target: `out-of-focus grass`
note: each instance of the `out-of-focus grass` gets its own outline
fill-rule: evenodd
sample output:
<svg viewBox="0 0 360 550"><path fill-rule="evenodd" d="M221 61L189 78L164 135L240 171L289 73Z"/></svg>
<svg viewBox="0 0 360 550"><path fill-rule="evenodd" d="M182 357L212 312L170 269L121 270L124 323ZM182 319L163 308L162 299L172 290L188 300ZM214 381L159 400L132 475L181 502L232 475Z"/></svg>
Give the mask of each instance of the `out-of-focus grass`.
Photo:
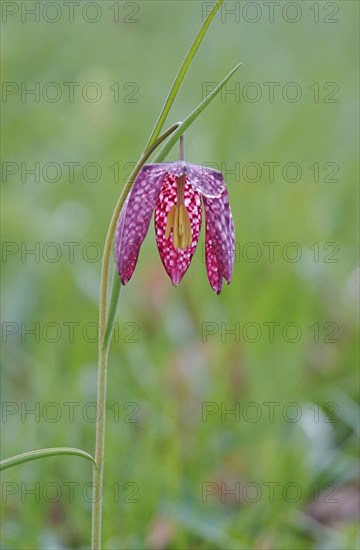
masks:
<svg viewBox="0 0 360 550"><path fill-rule="evenodd" d="M339 3L338 23L324 23L325 3L319 2L320 22L315 24L309 2L302 2L302 20L290 25L279 15L269 24L263 2L260 22L252 24L229 16L217 17L191 69L169 121L181 120L202 98L203 83L219 81L238 60L245 62L228 91L240 85L240 99L229 94L215 101L190 130L186 144L187 160L196 163L215 163L226 172L236 166L237 175L226 174L239 244L233 281L217 298L207 283L201 244L179 289L172 288L158 258L152 227L144 244L133 280L122 292L118 322L121 333L112 346L109 371L104 520L104 548L337 548L356 548L356 463L357 371L355 306L356 255L354 246L356 161L356 32L357 5L350 1ZM137 23L113 23L108 1L101 3L103 17L94 25L75 18L74 23L23 23L15 16L3 25L3 81L28 84L59 82L63 97L55 103L10 97L3 104L3 161L27 164L57 162L64 173L57 183L16 175L3 182L3 241L30 249L39 246L40 260L20 252L3 259L3 321L24 324L14 336L7 335L3 357L2 400L31 410L39 403L41 417L18 412L3 418L3 454L7 456L40 447L67 445L94 451L93 403L96 398L96 343L89 323L97 323L100 261L85 261L97 251L86 243L103 243L112 210L131 162L137 161L182 57L201 23L203 2L138 2ZM3 473L3 548L77 548L89 545L91 466L74 457L45 459ZM78 90L91 81L101 85L102 99L94 104L83 100ZM80 169L89 161L100 164L103 176L95 183L85 181ZM303 172L298 182L285 181L281 169L290 161L298 164ZM285 84L297 82L302 98L293 103L282 98ZM257 83L263 96L255 103L241 95L249 82ZM284 258L288 242L298 243L302 257L294 263ZM281 334L287 323L295 323L301 334L295 343ZM62 255L58 262L46 260L47 244L57 243ZM66 100L64 82L79 82L73 104ZM262 167L262 178L251 183L254 173L241 171L251 161ZM123 102L129 81L134 83L136 103ZM63 162L80 162L71 183ZM330 81L339 87L334 103L324 102L333 87L323 88ZM274 103L268 101L266 82L276 82ZM274 181L270 183L266 162L277 162ZM335 164L340 168L335 181L323 181ZM119 82L120 101L115 104L110 86ZM39 323L41 338L23 332ZM268 340L269 323L277 323L273 343ZM120 165L120 182L114 183L113 163ZM314 163L320 163L320 182L314 182ZM319 83L320 102L314 102L314 83ZM269 242L275 242L274 261L269 261ZM69 342L69 324L74 322L74 341ZM69 257L69 242L76 243L73 259ZM224 413L236 405L239 417ZM335 343L325 341L335 327ZM70 403L74 404L74 421L69 417ZM25 494L32 487L41 495ZM225 333L235 327L237 336ZM252 262L256 250L262 257ZM5 494L13 487L16 495Z"/></svg>

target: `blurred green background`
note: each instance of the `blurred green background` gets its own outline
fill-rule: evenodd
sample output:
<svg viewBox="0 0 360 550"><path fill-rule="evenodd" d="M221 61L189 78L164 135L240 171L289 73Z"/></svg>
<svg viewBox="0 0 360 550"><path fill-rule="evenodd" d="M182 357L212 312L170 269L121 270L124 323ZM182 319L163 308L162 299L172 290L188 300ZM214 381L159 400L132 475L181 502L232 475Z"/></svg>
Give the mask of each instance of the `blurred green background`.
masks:
<svg viewBox="0 0 360 550"><path fill-rule="evenodd" d="M186 160L198 164L211 163L225 173L236 227L237 254L232 284L216 297L207 281L203 252L204 230L194 259L179 288L173 288L158 257L152 223L133 278L123 290L109 363L103 542L105 549L206 549L210 548L293 549L357 549L358 487L358 387L356 302L357 254L355 247L357 158L358 3L351 1L329 2L282 2L275 4L263 2L228 2L216 17L194 61L168 120L170 124L185 117L202 99L211 82L219 82L240 59L244 63L221 96L216 99L191 128L186 137ZM174 76L211 3L196 1L146 1L130 2L2 2L2 26L2 170L3 217L2 346L2 457L42 447L72 446L94 451L97 356L96 333L101 251L112 211L126 177L145 145ZM2 548L89 548L91 513L91 465L76 457L58 457L30 463L5 471L2 477Z"/></svg>

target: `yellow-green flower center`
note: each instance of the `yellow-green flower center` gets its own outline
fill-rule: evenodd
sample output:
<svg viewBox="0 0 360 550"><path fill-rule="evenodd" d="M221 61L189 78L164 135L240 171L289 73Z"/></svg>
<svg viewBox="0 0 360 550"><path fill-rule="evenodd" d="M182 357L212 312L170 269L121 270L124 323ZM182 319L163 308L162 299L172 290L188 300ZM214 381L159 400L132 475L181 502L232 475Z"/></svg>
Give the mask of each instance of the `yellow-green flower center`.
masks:
<svg viewBox="0 0 360 550"><path fill-rule="evenodd" d="M172 206L167 218L167 222L165 234L165 238L168 239L170 235L171 229L173 229L173 245L175 249L186 249L192 244L192 235L190 219L186 208L184 204L184 196L185 176L183 175L178 178L177 187L177 204Z"/></svg>

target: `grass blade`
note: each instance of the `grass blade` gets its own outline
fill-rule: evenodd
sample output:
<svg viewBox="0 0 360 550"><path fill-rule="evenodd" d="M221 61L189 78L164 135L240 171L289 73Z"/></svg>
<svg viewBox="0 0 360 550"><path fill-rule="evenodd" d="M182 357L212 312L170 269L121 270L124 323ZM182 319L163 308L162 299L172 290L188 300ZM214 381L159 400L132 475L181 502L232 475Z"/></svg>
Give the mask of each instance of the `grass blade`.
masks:
<svg viewBox="0 0 360 550"><path fill-rule="evenodd" d="M194 57L200 45L209 26L224 0L217 0L208 16L200 29L181 66L173 83L155 126L145 150L147 150L154 142L158 136L163 126L165 121L182 83Z"/></svg>
<svg viewBox="0 0 360 550"><path fill-rule="evenodd" d="M241 61L239 64L235 66L225 78L196 108L193 112L189 114L175 131L154 159L154 163L162 162L184 132L210 103L216 96L238 69L242 65Z"/></svg>
<svg viewBox="0 0 360 550"><path fill-rule="evenodd" d="M79 456L86 459L90 461L95 465L95 461L93 457L88 453L80 449L74 448L61 447L57 448L49 448L26 452L9 458L1 461L0 464L0 471L17 465L49 456L68 455L72 455Z"/></svg>

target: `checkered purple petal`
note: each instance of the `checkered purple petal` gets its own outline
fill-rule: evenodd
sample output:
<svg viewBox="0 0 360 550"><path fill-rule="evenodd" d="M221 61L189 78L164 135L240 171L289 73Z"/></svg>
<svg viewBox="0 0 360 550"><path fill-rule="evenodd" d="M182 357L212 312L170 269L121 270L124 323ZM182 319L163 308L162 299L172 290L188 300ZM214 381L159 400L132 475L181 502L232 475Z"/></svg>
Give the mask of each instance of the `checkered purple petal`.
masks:
<svg viewBox="0 0 360 550"><path fill-rule="evenodd" d="M205 254L207 271L210 284L215 292L219 294L222 288L223 278L230 284L233 270L235 251L235 237L234 226L228 198L227 190L225 189L220 198L203 198L206 221Z"/></svg>
<svg viewBox="0 0 360 550"><path fill-rule="evenodd" d="M115 259L122 284L124 285L130 280L136 265L141 245L147 233L154 208L161 189L164 178L170 163L163 163L161 164L152 164L146 165L142 168L137 177L119 216L116 233Z"/></svg>
<svg viewBox="0 0 360 550"><path fill-rule="evenodd" d="M177 176L166 174L157 203L155 211L155 228L157 245L162 262L166 271L170 277L174 286L178 285L188 268L196 248L199 238L201 228L202 216L202 207L200 195L196 192L186 179L184 190L184 201L190 220L192 236L192 243L187 249L175 249L173 243L173 228L168 238L165 237L166 231L167 219L172 206L177 203Z"/></svg>

